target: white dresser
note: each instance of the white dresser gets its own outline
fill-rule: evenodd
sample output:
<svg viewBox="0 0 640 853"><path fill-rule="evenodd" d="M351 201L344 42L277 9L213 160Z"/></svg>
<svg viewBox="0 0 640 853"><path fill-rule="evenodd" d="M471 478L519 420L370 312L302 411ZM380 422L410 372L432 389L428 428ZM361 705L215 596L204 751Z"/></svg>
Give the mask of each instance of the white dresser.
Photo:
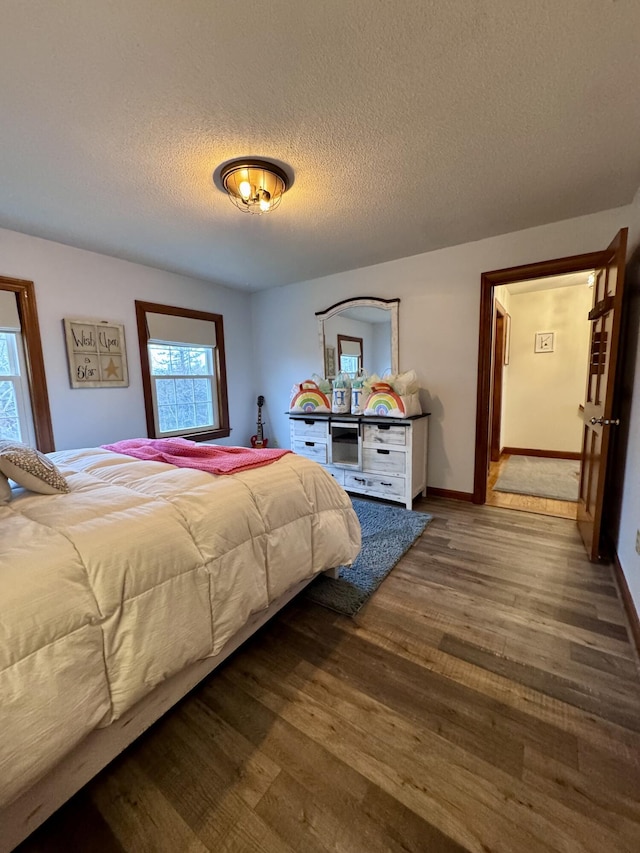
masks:
<svg viewBox="0 0 640 853"><path fill-rule="evenodd" d="M290 415L291 450L323 465L347 491L376 497L401 503L411 510L413 499L419 494L426 495L427 479L428 414L405 419L395 419L331 414L333 415Z"/></svg>

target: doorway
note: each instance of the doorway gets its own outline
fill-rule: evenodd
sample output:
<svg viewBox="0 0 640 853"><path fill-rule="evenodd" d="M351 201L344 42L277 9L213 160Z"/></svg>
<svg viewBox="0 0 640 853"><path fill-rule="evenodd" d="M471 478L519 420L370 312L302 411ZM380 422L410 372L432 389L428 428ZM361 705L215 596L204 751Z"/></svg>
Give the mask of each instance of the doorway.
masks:
<svg viewBox="0 0 640 853"><path fill-rule="evenodd" d="M511 332L508 308L499 299L500 309L496 310L496 293L500 293L499 288L517 283L526 287L526 283L575 274L587 275L602 263L603 252L594 252L581 255L551 260L485 273L481 277L480 331L479 340L478 397L476 428L476 453L473 502L486 504L490 491L493 502L519 509L537 510L528 499L512 497L495 497L494 487L500 472L501 463L500 458L492 460L491 456L496 454L496 429L492 420L492 411L497 411L493 396L496 389L496 376L504 377L504 360L511 360L510 341ZM496 318L499 313L505 314L502 322L503 346L502 369L499 364L499 344L496 352ZM552 510L561 508L548 505Z"/></svg>
<svg viewBox="0 0 640 853"><path fill-rule="evenodd" d="M582 432L581 405L585 398L590 327L588 316L593 300L594 270L497 285L494 289L491 404L489 414L490 457L486 504L575 520L577 511Z"/></svg>
<svg viewBox="0 0 640 853"><path fill-rule="evenodd" d="M594 270L593 306L588 313L590 328L588 358L588 381L581 413L583 435L580 456L579 494L577 505L577 524L590 560L595 561L607 558L607 525L603 524L605 505L610 501L614 485L611 462L617 444L616 431L621 421L615 414L619 407L619 378L617 368L624 299L624 284L628 228L622 228L607 247L600 251L484 273L481 278L480 321L476 429L476 446L473 501L481 504L486 502L490 449L490 424L494 328L494 290L501 285ZM554 342L552 332L540 329L535 335L535 352L552 351Z"/></svg>

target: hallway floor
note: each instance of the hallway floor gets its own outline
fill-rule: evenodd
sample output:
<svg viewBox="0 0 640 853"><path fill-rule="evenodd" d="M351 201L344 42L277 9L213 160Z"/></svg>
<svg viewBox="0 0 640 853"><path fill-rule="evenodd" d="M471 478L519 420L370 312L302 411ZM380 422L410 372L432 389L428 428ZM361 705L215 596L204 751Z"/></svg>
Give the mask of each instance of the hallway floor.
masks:
<svg viewBox="0 0 640 853"><path fill-rule="evenodd" d="M535 513L568 519L576 520L577 504L571 501L558 500L525 495L494 491L494 487L503 466L510 457L508 454L503 454L498 462L490 462L490 467L488 480L487 505Z"/></svg>

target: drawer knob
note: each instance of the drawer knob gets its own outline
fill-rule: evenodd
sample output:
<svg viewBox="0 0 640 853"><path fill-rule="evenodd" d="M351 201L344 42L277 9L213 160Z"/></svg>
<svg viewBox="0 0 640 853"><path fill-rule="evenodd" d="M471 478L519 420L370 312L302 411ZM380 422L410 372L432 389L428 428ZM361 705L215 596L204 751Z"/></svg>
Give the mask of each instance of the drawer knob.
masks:
<svg viewBox="0 0 640 853"><path fill-rule="evenodd" d="M386 449L376 449L377 454L388 455L390 454L390 451Z"/></svg>
<svg viewBox="0 0 640 853"><path fill-rule="evenodd" d="M315 446L315 442L305 441L305 446L309 447L313 447Z"/></svg>
<svg viewBox="0 0 640 853"><path fill-rule="evenodd" d="M362 478L354 477L355 482L362 484L366 484L366 480Z"/></svg>

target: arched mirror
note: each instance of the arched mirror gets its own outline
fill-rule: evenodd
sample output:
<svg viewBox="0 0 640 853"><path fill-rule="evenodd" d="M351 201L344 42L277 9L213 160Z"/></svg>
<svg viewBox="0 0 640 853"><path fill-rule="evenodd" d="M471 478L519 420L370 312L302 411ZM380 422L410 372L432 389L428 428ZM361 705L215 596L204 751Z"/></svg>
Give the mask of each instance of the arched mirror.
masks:
<svg viewBox="0 0 640 853"><path fill-rule="evenodd" d="M388 300L372 297L361 297L338 302L322 312L316 312L323 375L327 378L332 378L341 370L351 374L362 368L369 374L383 375L387 372L397 373L399 369L398 344L398 317L399 299Z"/></svg>

